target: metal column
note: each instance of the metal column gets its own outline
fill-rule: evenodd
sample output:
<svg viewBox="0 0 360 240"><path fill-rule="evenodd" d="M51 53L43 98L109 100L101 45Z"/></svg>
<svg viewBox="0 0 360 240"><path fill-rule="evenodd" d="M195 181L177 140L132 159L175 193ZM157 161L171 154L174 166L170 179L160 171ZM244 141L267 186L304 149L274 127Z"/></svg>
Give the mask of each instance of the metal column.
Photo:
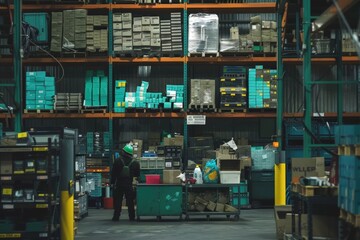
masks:
<svg viewBox="0 0 360 240"><path fill-rule="evenodd" d="M184 0L185 7L183 11L183 49L183 53L185 57L185 61L183 63L183 74L184 94L185 92L183 101L184 105L183 107L185 112L187 112L188 104L188 98L187 100L188 92L188 70L187 57L186 57L188 53L188 21L187 4L187 0ZM184 128L183 132L184 136L184 142L183 147L184 145L183 153L184 151L184 156L183 163L185 167L187 167L188 155L188 129L186 116L185 114L184 124Z"/></svg>
<svg viewBox="0 0 360 240"><path fill-rule="evenodd" d="M343 81L343 72L342 53L342 34L341 30L338 30L336 34L336 48L337 46L336 52L337 72L337 81L339 82L337 90L337 121L340 126L343 122L343 90L344 86Z"/></svg>
<svg viewBox="0 0 360 240"><path fill-rule="evenodd" d="M74 177L74 139L68 138L64 136L61 143L60 170L61 177L60 188L61 193L60 200L60 234L61 240L74 240Z"/></svg>
<svg viewBox="0 0 360 240"><path fill-rule="evenodd" d="M21 37L22 29L22 0L17 0L19 1L14 1L14 5L13 32L13 61L15 89L15 102L17 106L17 112L15 115L15 125L14 130L17 132L21 132L22 128L22 115L23 105L21 100L22 98L22 39L22 35Z"/></svg>
<svg viewBox="0 0 360 240"><path fill-rule="evenodd" d="M303 145L304 149L304 157L311 157L311 136L309 132L312 130L312 123L311 125L312 117L312 88L311 79L312 75L311 70L311 0L303 0L303 28L304 36L302 49L303 53L303 65L304 99L304 109L305 113L304 118L305 128L308 129L304 131L304 141Z"/></svg>
<svg viewBox="0 0 360 240"><path fill-rule="evenodd" d="M283 67L282 44L282 25L283 11L279 11L277 18L277 34L278 38L277 59L277 72L278 76L277 83L277 99L278 107L277 105L276 124L277 131L276 133L277 137L277 141L279 144L278 149L281 153L283 144L282 143L282 134L283 112L283 107L284 103L283 98ZM286 205L286 166L285 162L280 161L275 164L274 168L275 178L274 186L275 192L274 197L275 195L275 205Z"/></svg>

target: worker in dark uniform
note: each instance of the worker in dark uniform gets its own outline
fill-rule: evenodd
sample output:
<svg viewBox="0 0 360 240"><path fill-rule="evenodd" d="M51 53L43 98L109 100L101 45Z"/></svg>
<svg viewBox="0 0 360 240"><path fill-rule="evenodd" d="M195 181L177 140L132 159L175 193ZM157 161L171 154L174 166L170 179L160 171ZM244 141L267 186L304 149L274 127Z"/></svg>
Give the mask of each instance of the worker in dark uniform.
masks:
<svg viewBox="0 0 360 240"><path fill-rule="evenodd" d="M133 159L133 147L131 143L125 145L121 151L119 156L114 162L111 175L111 183L113 186L114 213L112 220L114 221L118 221L121 213L123 196L125 195L126 201L128 208L129 220L131 221L135 220L135 216L134 203L135 193L133 187L133 181L135 178L136 182L140 174L140 166L139 162Z"/></svg>

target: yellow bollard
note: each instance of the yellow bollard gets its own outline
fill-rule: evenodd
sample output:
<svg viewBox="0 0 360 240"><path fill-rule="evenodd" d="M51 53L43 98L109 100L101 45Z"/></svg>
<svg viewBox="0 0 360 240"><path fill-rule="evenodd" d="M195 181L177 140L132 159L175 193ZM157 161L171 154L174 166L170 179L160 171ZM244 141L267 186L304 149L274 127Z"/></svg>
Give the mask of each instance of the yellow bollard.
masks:
<svg viewBox="0 0 360 240"><path fill-rule="evenodd" d="M286 205L286 164L284 163L278 163L280 164L275 164L274 168L275 178L274 176L275 191L274 195L275 201L275 206L284 205Z"/></svg>

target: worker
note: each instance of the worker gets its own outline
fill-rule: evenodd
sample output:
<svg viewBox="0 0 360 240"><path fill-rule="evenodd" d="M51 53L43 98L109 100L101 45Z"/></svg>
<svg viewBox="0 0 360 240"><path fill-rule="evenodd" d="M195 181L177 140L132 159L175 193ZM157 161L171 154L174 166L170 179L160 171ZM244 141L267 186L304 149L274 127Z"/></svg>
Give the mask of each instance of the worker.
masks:
<svg viewBox="0 0 360 240"><path fill-rule="evenodd" d="M140 166L139 162L133 159L133 148L132 143L127 143L120 152L119 156L115 159L112 170L111 177L111 183L113 187L114 212L113 216L112 221L118 221L121 213L123 196L125 195L129 218L130 222L135 220L135 214L134 203L135 193L133 188L134 180L136 181L140 174Z"/></svg>

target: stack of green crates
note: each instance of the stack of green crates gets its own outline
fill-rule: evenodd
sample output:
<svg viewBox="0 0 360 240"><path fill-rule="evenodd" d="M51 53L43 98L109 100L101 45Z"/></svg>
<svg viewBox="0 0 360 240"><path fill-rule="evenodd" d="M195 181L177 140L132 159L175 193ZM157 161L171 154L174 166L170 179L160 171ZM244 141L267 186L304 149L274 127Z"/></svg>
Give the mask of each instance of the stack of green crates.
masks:
<svg viewBox="0 0 360 240"><path fill-rule="evenodd" d="M86 73L85 86L85 106L88 107L107 107L108 105L108 77L106 76L105 75L103 71L98 71L95 73L92 71L87 71Z"/></svg>
<svg viewBox="0 0 360 240"><path fill-rule="evenodd" d="M87 132L87 153L93 153L94 151L94 133L92 132Z"/></svg>
<svg viewBox="0 0 360 240"><path fill-rule="evenodd" d="M262 65L259 65L254 68L249 68L249 108L277 108L277 70L264 69Z"/></svg>
<svg viewBox="0 0 360 240"><path fill-rule="evenodd" d="M164 109L172 109L170 108L177 109L181 109L183 108L184 94L184 85L167 85L166 88L166 95L168 99L169 100L164 103Z"/></svg>
<svg viewBox="0 0 360 240"><path fill-rule="evenodd" d="M96 153L100 154L106 153L110 151L110 132L87 132L87 153L90 154Z"/></svg>
<svg viewBox="0 0 360 240"><path fill-rule="evenodd" d="M54 107L54 101L53 97L55 94L55 78L51 76L46 76L46 71L39 71L35 72L26 72L26 110L52 110Z"/></svg>
<svg viewBox="0 0 360 240"><path fill-rule="evenodd" d="M145 100L148 109L159 109L159 107L160 103L164 103L165 102L165 98L164 98L162 93L156 92L149 92L145 94Z"/></svg>
<svg viewBox="0 0 360 240"><path fill-rule="evenodd" d="M115 93L114 112L117 113L124 113L125 111L125 100L126 84L126 80L116 80L115 83Z"/></svg>

